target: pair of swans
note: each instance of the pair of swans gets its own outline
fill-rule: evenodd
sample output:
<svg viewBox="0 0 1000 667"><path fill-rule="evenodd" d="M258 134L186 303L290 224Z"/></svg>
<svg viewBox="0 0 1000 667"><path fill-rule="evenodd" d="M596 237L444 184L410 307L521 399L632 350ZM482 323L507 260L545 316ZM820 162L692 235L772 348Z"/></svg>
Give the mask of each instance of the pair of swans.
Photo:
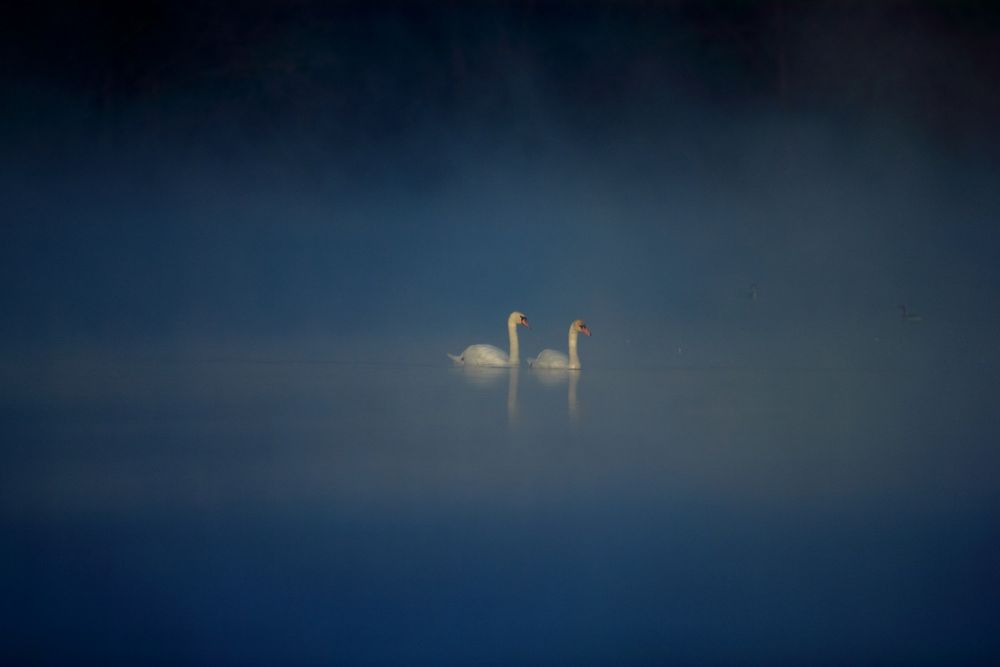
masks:
<svg viewBox="0 0 1000 667"><path fill-rule="evenodd" d="M492 345L480 344L471 345L460 355L447 354L456 364L472 366L518 367L520 363L517 327L521 325L531 328L524 313L513 311L508 318L509 354ZM575 370L581 368L577 347L578 333L583 333L587 336L592 335L583 320L574 320L569 329L568 342L568 356L558 351L550 349L543 350L537 357L528 359L529 366L533 368L546 369L564 369Z"/></svg>

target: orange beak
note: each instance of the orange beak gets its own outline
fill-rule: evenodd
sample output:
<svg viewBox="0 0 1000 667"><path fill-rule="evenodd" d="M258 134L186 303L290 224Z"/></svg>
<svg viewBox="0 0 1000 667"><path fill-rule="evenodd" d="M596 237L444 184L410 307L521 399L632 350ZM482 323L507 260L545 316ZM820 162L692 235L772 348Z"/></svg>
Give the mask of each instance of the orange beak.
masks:
<svg viewBox="0 0 1000 667"><path fill-rule="evenodd" d="M531 328L529 323L526 317L522 317L520 323L521 324L527 328Z"/></svg>
<svg viewBox="0 0 1000 667"><path fill-rule="evenodd" d="M586 325L584 325L580 327L580 331L586 335L587 337L591 336L591 333L589 329Z"/></svg>

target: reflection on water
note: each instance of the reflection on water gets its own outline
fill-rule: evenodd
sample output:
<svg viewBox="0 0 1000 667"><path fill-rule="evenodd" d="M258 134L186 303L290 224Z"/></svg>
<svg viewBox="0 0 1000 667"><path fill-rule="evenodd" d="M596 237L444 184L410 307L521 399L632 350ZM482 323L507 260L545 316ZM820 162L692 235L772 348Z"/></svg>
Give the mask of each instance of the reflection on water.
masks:
<svg viewBox="0 0 1000 667"><path fill-rule="evenodd" d="M508 426L515 427L518 422L518 386L521 369L517 368L462 366L452 369L453 373L460 374L469 385L481 389L496 389L506 380L507 386L507 406ZM580 370L552 369L530 369L530 374L541 385L548 388L566 386L567 396L566 418L570 424L579 424L580 410L577 389L581 374Z"/></svg>
<svg viewBox="0 0 1000 667"><path fill-rule="evenodd" d="M472 386L482 388L488 388L496 386L503 380L507 380L511 369L500 367L494 367L466 365L453 368L453 372L462 376L466 382Z"/></svg>
<svg viewBox="0 0 1000 667"><path fill-rule="evenodd" d="M18 375L17 391L3 394L0 505L4 637L0 649L3 664L632 664L993 664L1000 655L1000 589L995 570L1000 541L1000 424L995 375L936 371L900 373L693 370L548 372L489 369L226 363L66 366L44 376Z"/></svg>
<svg viewBox="0 0 1000 667"><path fill-rule="evenodd" d="M517 392L520 369L515 367L509 370L509 380L507 400L508 422L511 427L517 424Z"/></svg>
<svg viewBox="0 0 1000 667"><path fill-rule="evenodd" d="M454 369L454 372L460 373L470 385L481 388L490 388L499 385L505 378L507 382L507 408L508 424L511 428L516 425L518 413L517 396L520 369L516 367L509 368L495 367L485 367L466 365Z"/></svg>
<svg viewBox="0 0 1000 667"><path fill-rule="evenodd" d="M532 374L540 384L551 387L566 385L567 389L567 414L570 424L579 424L580 411L577 393L577 387L582 371L578 370L556 369L532 369Z"/></svg>

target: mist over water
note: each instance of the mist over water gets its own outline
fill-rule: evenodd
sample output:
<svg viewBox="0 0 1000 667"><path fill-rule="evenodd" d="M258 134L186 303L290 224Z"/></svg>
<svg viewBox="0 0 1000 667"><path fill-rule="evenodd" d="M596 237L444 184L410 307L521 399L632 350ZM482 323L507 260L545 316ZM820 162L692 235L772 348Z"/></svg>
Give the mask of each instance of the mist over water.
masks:
<svg viewBox="0 0 1000 667"><path fill-rule="evenodd" d="M791 177L774 173L764 156L744 173L656 174L651 167L632 177L627 162L581 167L579 154L528 159L501 156L499 164L481 165L467 155L436 183L421 192L403 191L395 183L377 183L372 191L344 192L337 187L251 181L242 173L199 173L195 183L175 183L170 175L138 192L132 176L56 188L49 196L22 190L12 194L12 212L26 223L6 229L7 312L3 332L13 350L20 345L99 345L110 340L171 348L181 343L282 346L281 340L311 339L307 357L373 361L435 361L472 339L501 343L507 311L528 312L537 330L524 338L527 351L561 342L568 322L583 316L603 333L588 345L588 356L598 365L673 365L679 347L694 364L830 366L997 363L997 312L988 306L996 290L993 174L956 174L950 164L895 154L890 146L871 146L839 168L826 165L837 139L828 130ZM901 323L900 304L925 317L917 328Z"/></svg>
<svg viewBox="0 0 1000 667"><path fill-rule="evenodd" d="M307 2L189 9L161 3L20 9L4 29L0 255L0 522L4 529L1 661L22 664L992 664L1000 653L1000 592L993 572L998 543L1000 308L998 12L975 3L855 6L763 4L713 8L687 3L324 5ZM565 346L567 326L582 317L594 334L580 340L581 372L455 368L447 358L475 342L507 347L505 319L516 308L533 326L519 331L522 359Z"/></svg>
<svg viewBox="0 0 1000 667"><path fill-rule="evenodd" d="M746 661L751 663L910 662L985 664L995 655L997 471L995 374L975 386L951 373L721 370L534 372L523 369L462 370L437 367L178 362L63 370L83 383L58 395L7 402L2 517L11 537L4 555L9 608L7 654L44 663L88 662L317 663L505 662L546 664Z"/></svg>
<svg viewBox="0 0 1000 667"><path fill-rule="evenodd" d="M120 10L82 17L119 35L117 42L58 48L64 33L43 23L54 63L10 71L3 194L11 223L3 231L4 335L10 346L144 341L149 345L302 339L335 348L338 359L363 355L437 361L444 348L488 333L511 309L523 310L552 338L577 316L592 320L605 334L590 347L595 363L617 365L629 358L668 364L679 346L705 364L739 364L872 365L886 356L871 343L896 335L900 303L923 315L925 344L904 363L996 362L997 224L996 132L985 118L998 105L987 58L972 62L957 82L939 73L959 47L937 23L958 18L911 8L910 31L926 55L911 56L887 16L799 10L782 33L762 32L759 50L773 60L782 52L792 70L782 87L772 64L746 59L739 42L692 43L719 23L763 30L767 11L689 17L677 8L502 8L478 18L458 9L317 11L306 6L296 11L210 12L201 23L178 9ZM840 77L858 58L834 47L830 32L885 43L851 97ZM243 56L218 25L240 34L258 27L265 39ZM146 39L114 27L131 16L158 38ZM952 92L947 103L936 102L920 86ZM962 122L942 123L964 101ZM760 298L750 305L744 296L756 283ZM203 57L185 50L214 45ZM976 49L975 33L961 47Z"/></svg>

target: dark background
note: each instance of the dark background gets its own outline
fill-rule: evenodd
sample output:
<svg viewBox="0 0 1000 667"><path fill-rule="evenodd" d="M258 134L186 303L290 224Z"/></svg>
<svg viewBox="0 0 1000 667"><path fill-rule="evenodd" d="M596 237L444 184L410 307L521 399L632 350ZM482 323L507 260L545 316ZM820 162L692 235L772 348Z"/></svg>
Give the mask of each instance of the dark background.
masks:
<svg viewBox="0 0 1000 667"><path fill-rule="evenodd" d="M998 279L1000 10L992 2L610 3L40 2L3 11L0 185L4 220L0 250L0 348L13 360L35 355L139 354L292 356L437 363L473 341L503 343L503 321L510 310L524 310L537 326L522 350L561 346L569 320L582 316L596 332L587 352L596 363L849 365L993 363L999 359ZM899 333L899 304L923 315L921 341L889 353L877 346ZM750 309L746 298L753 283L760 293Z"/></svg>
<svg viewBox="0 0 1000 667"><path fill-rule="evenodd" d="M0 634L0 661L15 664L540 664L989 665L998 663L1000 298L1000 2L595 3L38 2L0 9ZM522 357L565 345L569 321L587 319L581 373L453 369L444 354L480 342L504 345L506 315L522 309L534 325L521 333ZM923 319L902 319L900 304Z"/></svg>

